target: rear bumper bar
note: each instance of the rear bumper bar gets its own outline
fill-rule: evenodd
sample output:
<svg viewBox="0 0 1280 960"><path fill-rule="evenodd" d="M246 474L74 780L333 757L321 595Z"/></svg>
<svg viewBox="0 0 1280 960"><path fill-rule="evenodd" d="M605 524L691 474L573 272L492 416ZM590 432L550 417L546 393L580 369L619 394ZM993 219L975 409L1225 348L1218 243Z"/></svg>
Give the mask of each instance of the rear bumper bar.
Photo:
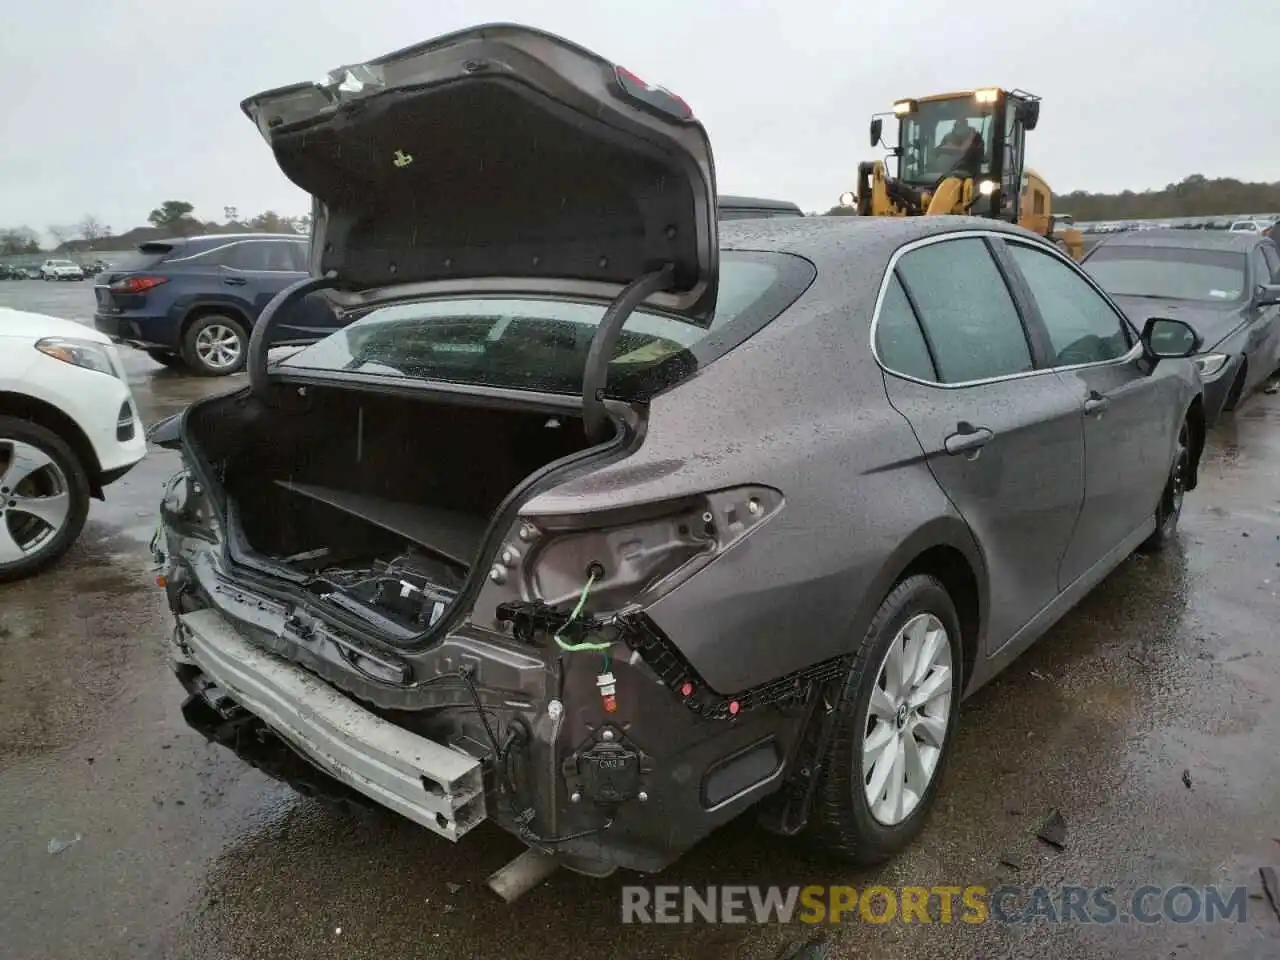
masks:
<svg viewBox="0 0 1280 960"><path fill-rule="evenodd" d="M192 661L238 704L253 714L326 773L365 796L454 842L486 818L482 763L478 759L393 725L353 702L310 673L248 643L214 610L204 609L179 616L179 627Z"/></svg>

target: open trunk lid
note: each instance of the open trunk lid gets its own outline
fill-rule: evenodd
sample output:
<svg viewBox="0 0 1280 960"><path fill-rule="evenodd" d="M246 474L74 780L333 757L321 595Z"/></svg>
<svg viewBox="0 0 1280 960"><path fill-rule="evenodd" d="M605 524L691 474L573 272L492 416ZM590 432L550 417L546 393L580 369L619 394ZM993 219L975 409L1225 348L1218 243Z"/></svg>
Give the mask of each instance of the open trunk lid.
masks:
<svg viewBox="0 0 1280 960"><path fill-rule="evenodd" d="M270 145L284 175L315 198L312 273L333 276L336 288L368 300L442 292L451 287L475 293L493 287L609 300L639 278L667 267L673 276L665 291L648 296L650 305L701 327L711 324L718 284L717 213L714 165L708 136L683 100L593 53L552 34L512 24L473 27L330 73L328 81L279 88L246 99L241 106Z"/></svg>

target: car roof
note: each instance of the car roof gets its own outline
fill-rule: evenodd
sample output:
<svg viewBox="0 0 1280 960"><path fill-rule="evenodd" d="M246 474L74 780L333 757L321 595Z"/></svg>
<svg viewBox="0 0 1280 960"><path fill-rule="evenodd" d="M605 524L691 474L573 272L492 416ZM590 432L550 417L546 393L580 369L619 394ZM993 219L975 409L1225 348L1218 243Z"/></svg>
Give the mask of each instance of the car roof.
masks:
<svg viewBox="0 0 1280 960"><path fill-rule="evenodd" d="M782 211L799 215L803 215L799 206L793 202L774 199L734 195L722 195L718 196L717 201L719 206L724 209L762 209Z"/></svg>
<svg viewBox="0 0 1280 960"><path fill-rule="evenodd" d="M884 262L900 247L913 241L937 235L978 230L1038 241L1048 247L1053 246L1034 232L1000 221L986 218L951 216L896 218L853 216L821 216L817 217L778 217L753 220L731 220L720 223L720 246L726 250L776 251L804 256L820 267L822 261L846 260L851 257Z"/></svg>
<svg viewBox="0 0 1280 960"><path fill-rule="evenodd" d="M1159 229L1146 231L1122 233L1101 242L1094 248L1121 246L1132 246L1209 249L1246 252L1266 239L1254 232L1202 231L1195 232L1173 229Z"/></svg>

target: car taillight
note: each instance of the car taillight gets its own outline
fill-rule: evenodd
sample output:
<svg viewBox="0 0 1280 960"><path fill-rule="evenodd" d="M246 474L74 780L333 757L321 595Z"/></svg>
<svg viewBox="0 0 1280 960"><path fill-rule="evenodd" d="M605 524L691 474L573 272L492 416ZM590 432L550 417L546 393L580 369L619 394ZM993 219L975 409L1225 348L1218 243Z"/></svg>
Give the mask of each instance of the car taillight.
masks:
<svg viewBox="0 0 1280 960"><path fill-rule="evenodd" d="M168 278L156 276L135 275L118 279L110 284L110 289L115 292L126 293L142 293L166 282Z"/></svg>
<svg viewBox="0 0 1280 960"><path fill-rule="evenodd" d="M555 517L527 517L516 538L501 549L490 578L497 583L506 583L507 568L522 568L523 592L553 605L572 604L587 589L594 613L610 613L632 606L644 607L670 592L778 512L784 501L780 492L763 486L749 486L686 498L678 503L648 506L640 517L634 508L607 515Z"/></svg>
<svg viewBox="0 0 1280 960"><path fill-rule="evenodd" d="M615 66L615 79L622 92L630 98L676 119L687 121L693 119L693 113L687 102L680 97L663 87L648 83L629 70L620 66Z"/></svg>

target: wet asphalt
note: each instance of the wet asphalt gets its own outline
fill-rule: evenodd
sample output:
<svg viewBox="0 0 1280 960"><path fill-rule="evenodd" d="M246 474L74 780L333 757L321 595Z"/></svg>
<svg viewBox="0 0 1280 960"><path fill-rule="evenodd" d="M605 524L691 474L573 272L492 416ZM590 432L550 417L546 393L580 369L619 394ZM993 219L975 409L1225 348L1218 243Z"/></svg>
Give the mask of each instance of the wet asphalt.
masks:
<svg viewBox="0 0 1280 960"><path fill-rule="evenodd" d="M597 881L561 873L514 906L500 905L484 887L485 877L521 849L509 836L481 828L455 847L393 815L341 816L299 798L188 731L177 712L182 696L163 659L168 621L146 552L162 483L175 467L175 455L157 450L94 506L82 540L56 571L0 590L0 954L26 960L86 958L512 958L771 958L819 932L805 926L620 925L620 877ZM1280 396L1258 396L1211 438L1199 489L1187 496L1178 548L1157 559L1132 558L1003 675L965 704L953 762L935 813L919 843L889 866L864 874L806 861L792 846L740 822L713 836L659 879L670 884L1034 885L1110 885L1125 893L1145 884L1248 886L1245 922L1088 925L847 924L823 930L831 957L1280 957L1280 921L1262 897L1258 868L1280 864L1280 659ZM131 382L148 424L197 397L239 385L175 374L130 351ZM87 321L93 307L90 284L0 283L0 303ZM1068 825L1061 851L1034 837L1042 818L1056 807Z"/></svg>

